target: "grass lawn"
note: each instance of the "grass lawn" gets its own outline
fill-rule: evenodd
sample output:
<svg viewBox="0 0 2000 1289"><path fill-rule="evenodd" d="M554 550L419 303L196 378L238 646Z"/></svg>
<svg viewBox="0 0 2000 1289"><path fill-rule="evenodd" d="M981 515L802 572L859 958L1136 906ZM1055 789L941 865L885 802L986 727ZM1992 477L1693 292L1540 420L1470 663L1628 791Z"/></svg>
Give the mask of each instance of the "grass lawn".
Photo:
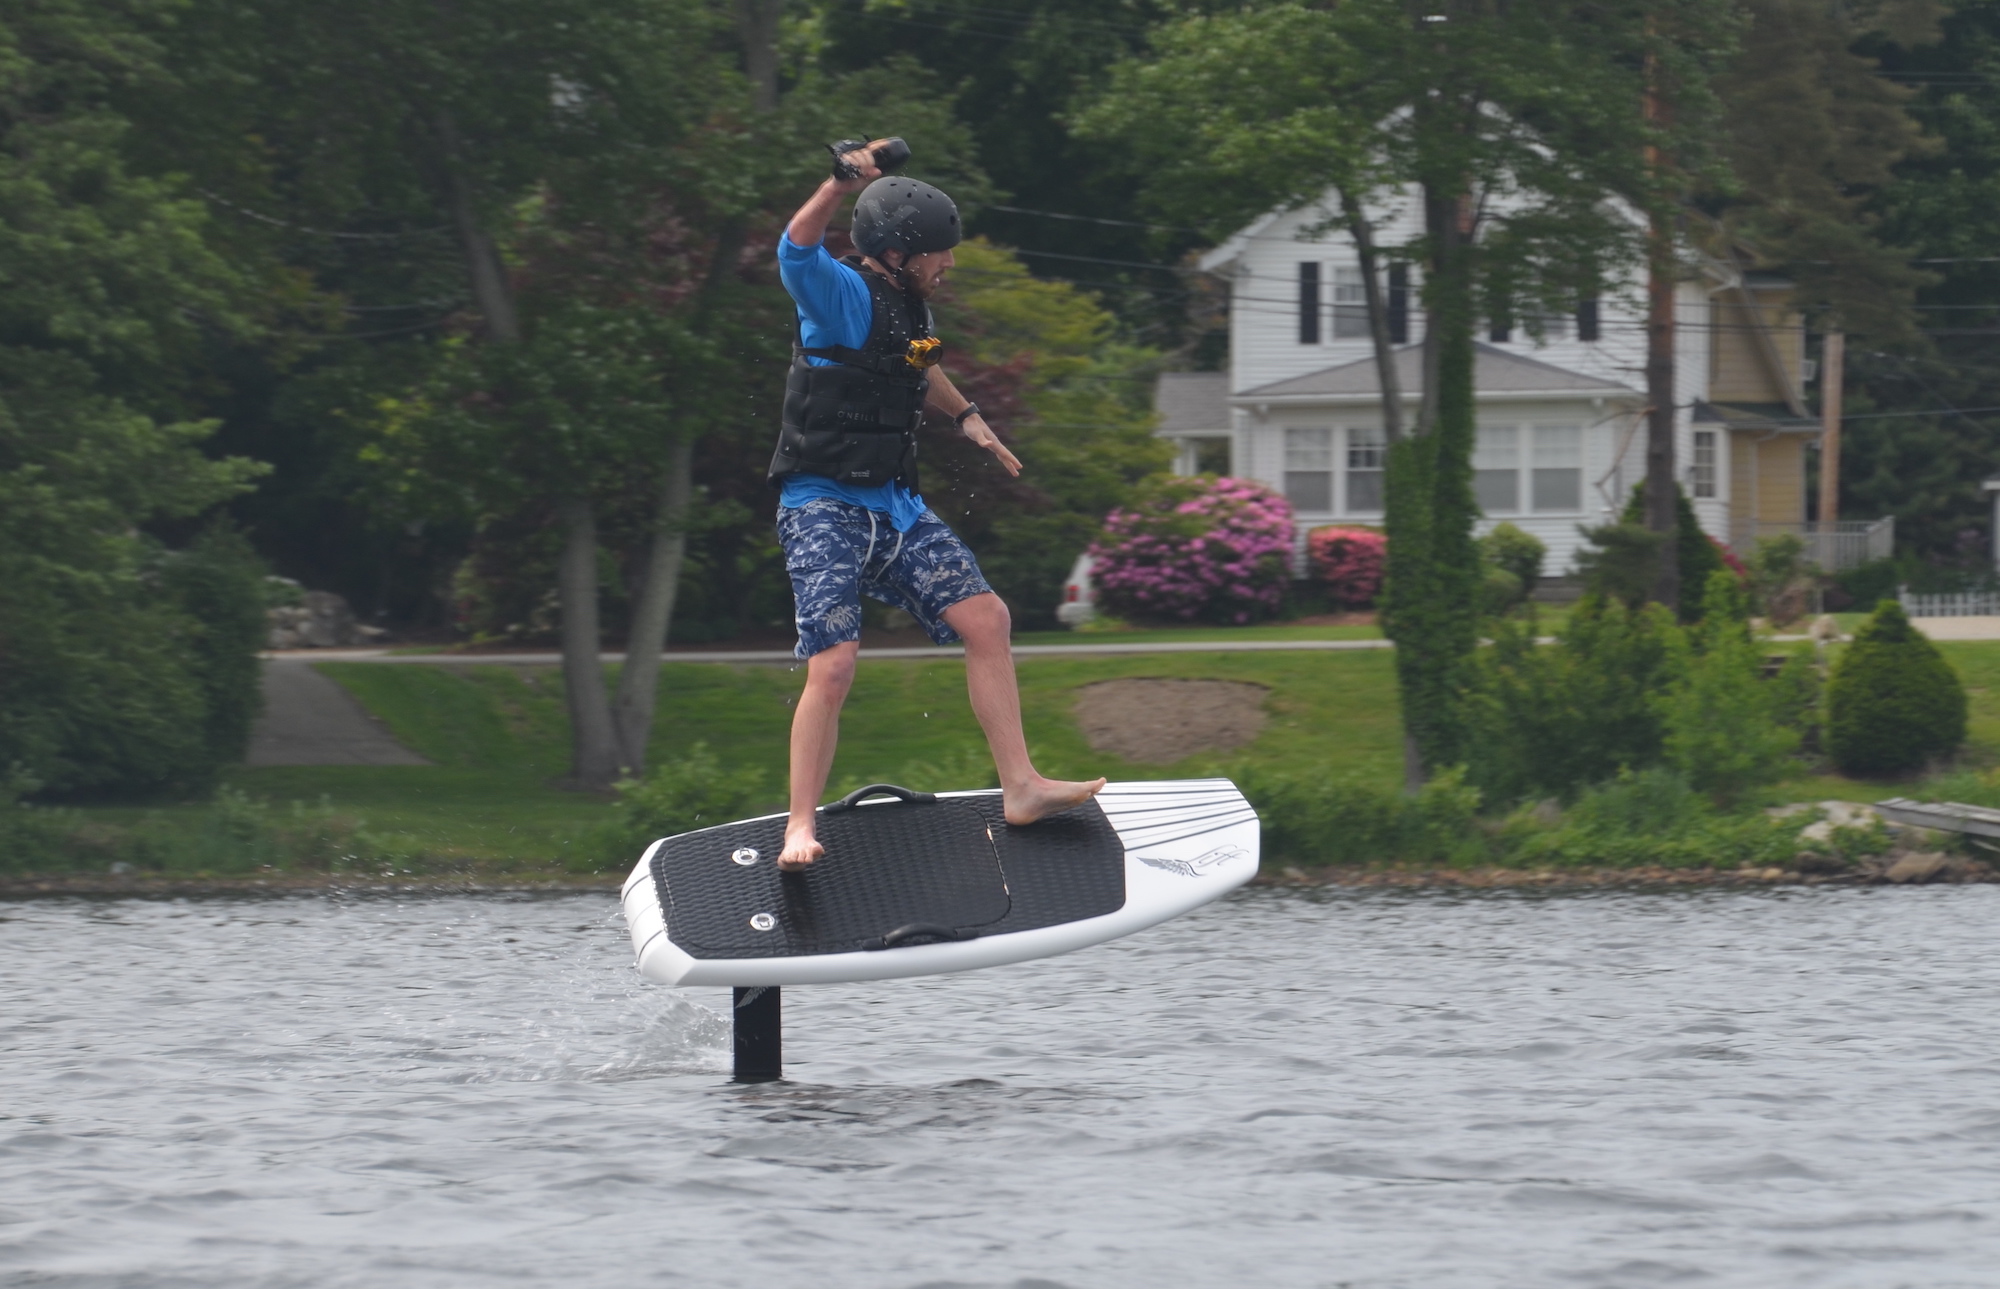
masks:
<svg viewBox="0 0 2000 1289"><path fill-rule="evenodd" d="M1391 654L1357 653L1023 659L1020 669L1024 716L1031 745L1044 771L1058 776L1167 777L1211 773L1241 758L1308 764L1393 785L1400 761ZM501 868L558 861L578 835L605 817L605 801L552 786L567 768L568 749L559 670L545 666L438 667L327 663L319 667L383 719L401 740L437 764L426 767L271 767L238 770L231 781L246 792L278 801L329 799L338 810L364 818L369 832L395 848ZM962 664L954 660L862 661L844 717L834 784L887 780L933 789L978 786L969 776L983 771L983 740L966 702ZM1269 687L1271 720L1256 743L1230 754L1196 757L1171 765L1129 765L1089 749L1069 716L1073 692L1090 682L1127 676L1216 678L1247 681ZM652 747L654 760L669 759L696 741L704 741L725 765L763 768L776 798L782 793L789 718L803 673L787 666L667 663L662 670L660 712Z"/></svg>
<svg viewBox="0 0 2000 1289"><path fill-rule="evenodd" d="M230 786L275 804L326 802L393 853L420 856L423 867L496 872L557 870L589 859L588 834L608 818L608 801L555 786L568 769L567 727L558 668L543 665L405 666L328 662L319 669L345 687L433 766L246 767L233 773ZM1391 652L1347 652L1026 658L1018 664L1029 741L1042 768L1061 777L1159 778L1222 772L1238 762L1302 768L1390 787L1400 781L1400 737ZM955 660L864 660L846 711L833 778L836 787L883 779L931 789L979 786L990 767L964 694L963 665ZM1270 721L1248 747L1167 765L1132 765L1088 748L1069 714L1078 687L1118 677L1186 677L1248 681L1268 688ZM782 793L788 724L803 672L787 665L669 663L663 667L652 753L657 762L704 741L726 766L761 768L776 806ZM1940 646L1964 677L1972 700L1971 734L1963 761L1981 767L2000 763L2000 643L1949 642ZM1811 774L1780 786L1776 800L1877 799L1918 787ZM90 810L85 815L112 824L200 811L191 805L162 811Z"/></svg>

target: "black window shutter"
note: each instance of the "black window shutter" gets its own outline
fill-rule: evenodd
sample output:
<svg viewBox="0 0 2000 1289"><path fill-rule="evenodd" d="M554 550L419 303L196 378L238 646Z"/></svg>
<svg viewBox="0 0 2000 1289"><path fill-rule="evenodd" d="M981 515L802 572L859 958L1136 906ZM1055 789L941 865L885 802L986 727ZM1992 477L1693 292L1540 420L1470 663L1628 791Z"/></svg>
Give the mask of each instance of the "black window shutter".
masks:
<svg viewBox="0 0 2000 1289"><path fill-rule="evenodd" d="M1576 314L1578 340L1586 342L1594 342L1600 340L1600 325L1599 300L1594 297L1579 300Z"/></svg>
<svg viewBox="0 0 2000 1289"><path fill-rule="evenodd" d="M1316 262L1300 262L1299 267L1299 344L1320 344L1320 265Z"/></svg>
<svg viewBox="0 0 2000 1289"><path fill-rule="evenodd" d="M1407 265L1398 263L1390 265L1388 273L1387 322L1391 344L1398 345L1409 344L1409 278Z"/></svg>

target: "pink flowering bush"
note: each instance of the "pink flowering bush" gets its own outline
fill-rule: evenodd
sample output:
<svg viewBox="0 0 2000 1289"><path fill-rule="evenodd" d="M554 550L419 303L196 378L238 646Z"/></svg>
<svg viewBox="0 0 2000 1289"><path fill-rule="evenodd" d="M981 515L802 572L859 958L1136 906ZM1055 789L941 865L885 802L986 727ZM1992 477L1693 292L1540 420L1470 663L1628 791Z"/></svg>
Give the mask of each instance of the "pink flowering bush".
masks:
<svg viewBox="0 0 2000 1289"><path fill-rule="evenodd" d="M1118 616L1159 617L1244 624L1276 613L1288 580L1293 527L1290 505L1281 496L1252 481L1224 476L1161 477L1142 486L1131 504L1111 511L1091 551L1100 605Z"/></svg>
<svg viewBox="0 0 2000 1289"><path fill-rule="evenodd" d="M1371 606L1380 592L1386 560L1386 536L1370 529L1329 526L1312 529L1307 538L1310 563L1315 575L1327 586L1332 600L1341 608L1356 609Z"/></svg>

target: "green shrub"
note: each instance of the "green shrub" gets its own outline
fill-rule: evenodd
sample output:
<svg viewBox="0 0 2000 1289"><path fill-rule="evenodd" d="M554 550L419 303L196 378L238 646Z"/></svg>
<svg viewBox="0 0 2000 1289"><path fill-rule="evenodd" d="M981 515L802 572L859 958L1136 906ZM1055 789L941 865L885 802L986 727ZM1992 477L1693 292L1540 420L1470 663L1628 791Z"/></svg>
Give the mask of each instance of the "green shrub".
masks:
<svg viewBox="0 0 2000 1289"><path fill-rule="evenodd" d="M260 698L257 652L264 638L262 569L239 534L213 528L181 552L136 539L120 543L117 562L90 575L55 575L50 561L20 559L0 548L0 748L0 764L18 764L52 797L112 799L199 795L211 790L222 766L241 759Z"/></svg>
<svg viewBox="0 0 2000 1289"><path fill-rule="evenodd" d="M1591 546L1576 553L1578 572L1589 595L1635 608L1647 602L1658 580L1663 537L1635 523L1623 522L1591 528L1578 527Z"/></svg>
<svg viewBox="0 0 2000 1289"><path fill-rule="evenodd" d="M1480 608L1483 615L1493 617L1504 616L1526 600L1520 579L1512 572L1504 568L1489 564L1485 567L1483 580L1480 586Z"/></svg>
<svg viewBox="0 0 2000 1289"><path fill-rule="evenodd" d="M209 756L208 774L244 759L253 723L262 705L259 653L269 631L266 609L273 594L262 562L240 531L219 525L209 528L183 551L170 556L162 566L161 582L191 624L182 636L188 665L204 697L203 742Z"/></svg>
<svg viewBox="0 0 2000 1289"><path fill-rule="evenodd" d="M1846 597L1846 604L1871 605L1896 596L1899 584L1906 580L1904 566L1894 557L1868 561L1833 574L1834 587Z"/></svg>
<svg viewBox="0 0 2000 1289"><path fill-rule="evenodd" d="M1354 779L1331 779L1306 773L1287 774L1245 765L1233 775L1258 812L1262 824L1264 858L1272 862L1323 865L1398 862L1469 864L1487 856L1487 838L1476 817L1482 800L1478 791L1465 783L1462 770L1454 768L1436 775L1413 797Z"/></svg>
<svg viewBox="0 0 2000 1289"><path fill-rule="evenodd" d="M613 808L613 819L599 831L587 848L591 855L610 861L633 860L653 840L720 824L782 808L782 788L772 789L762 768L726 769L705 742L697 742L681 757L658 764L643 780L627 780L619 785L620 799Z"/></svg>
<svg viewBox="0 0 2000 1289"><path fill-rule="evenodd" d="M1664 725L1663 761L1696 789L1724 802L1737 800L1744 792L1782 779L1800 742L1800 732L1781 719L1780 708L1795 700L1798 680L1781 687L1763 678L1764 655L1741 618L1748 600L1740 579L1726 569L1712 574L1702 597L1710 614L1676 642L1673 669L1677 674L1661 700Z"/></svg>
<svg viewBox="0 0 2000 1289"><path fill-rule="evenodd" d="M1675 548L1680 589L1678 616L1683 623L1695 622L1707 614L1703 599L1713 574L1727 568L1721 553L1702 528L1685 491L1677 487ZM1635 486L1620 522L1627 525L1644 526L1644 487L1642 483Z"/></svg>
<svg viewBox="0 0 2000 1289"><path fill-rule="evenodd" d="M1394 863L1467 867L1487 863L1508 867L1633 867L1720 868L1785 866L1799 850L1798 832L1811 816L1771 819L1758 812L1725 813L1678 771L1658 766L1624 773L1586 790L1566 812L1546 802L1521 806L1501 822L1479 820L1480 796L1454 771L1437 776L1414 798L1368 784L1239 768L1236 777L1263 822L1263 856L1268 864L1351 865Z"/></svg>
<svg viewBox="0 0 2000 1289"><path fill-rule="evenodd" d="M1627 772L1584 793L1570 810L1551 821L1541 809L1523 808L1505 822L1499 838L1508 863L1528 867L1639 867L1711 868L1786 865L1797 852L1801 818L1778 820L1759 813L1724 814L1678 772L1657 767L1635 773Z"/></svg>
<svg viewBox="0 0 2000 1289"><path fill-rule="evenodd" d="M1469 734L1468 780L1492 803L1507 804L1527 798L1570 799L1586 785L1659 761L1666 729L1659 699L1674 679L1676 629L1670 615L1656 605L1630 609L1615 599L1591 595L1578 603L1552 645L1536 645L1537 619L1497 623L1492 644L1475 658L1464 704Z"/></svg>
<svg viewBox="0 0 2000 1289"><path fill-rule="evenodd" d="M1498 570L1510 575L1517 589L1516 600L1523 600L1532 594L1541 577L1547 547L1542 541L1512 523L1502 522L1478 541L1482 558L1490 570Z"/></svg>
<svg viewBox="0 0 2000 1289"><path fill-rule="evenodd" d="M1330 864L1361 864L1393 857L1401 802L1395 792L1351 779L1332 779L1307 773L1290 774L1246 764L1231 775L1256 809L1262 824L1263 857L1275 863Z"/></svg>
<svg viewBox="0 0 2000 1289"><path fill-rule="evenodd" d="M371 874L382 864L408 863L418 857L391 855L359 821L340 815L324 801L316 805L295 801L280 807L224 787L205 805L146 812L114 822L84 811L35 805L25 800L38 785L17 775L0 786L0 873L15 875L123 872L167 876L238 875L265 870L356 871Z"/></svg>
<svg viewBox="0 0 2000 1289"><path fill-rule="evenodd" d="M1827 748L1839 768L1848 774L1892 774L1918 769L1931 759L1950 753L1965 739L1968 697L1957 675L1935 646L1913 627L1897 601L1884 600L1836 660L1827 691Z"/></svg>

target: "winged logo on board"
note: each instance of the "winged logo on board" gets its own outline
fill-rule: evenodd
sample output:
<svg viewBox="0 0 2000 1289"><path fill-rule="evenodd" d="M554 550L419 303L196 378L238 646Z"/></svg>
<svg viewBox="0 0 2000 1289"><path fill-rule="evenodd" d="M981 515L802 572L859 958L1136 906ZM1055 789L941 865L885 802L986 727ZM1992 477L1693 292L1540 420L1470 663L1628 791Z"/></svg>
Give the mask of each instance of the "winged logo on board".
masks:
<svg viewBox="0 0 2000 1289"><path fill-rule="evenodd" d="M1237 845L1223 845L1191 860L1173 859L1141 855L1135 857L1148 866L1188 877L1198 877L1208 870L1242 857L1248 853Z"/></svg>

